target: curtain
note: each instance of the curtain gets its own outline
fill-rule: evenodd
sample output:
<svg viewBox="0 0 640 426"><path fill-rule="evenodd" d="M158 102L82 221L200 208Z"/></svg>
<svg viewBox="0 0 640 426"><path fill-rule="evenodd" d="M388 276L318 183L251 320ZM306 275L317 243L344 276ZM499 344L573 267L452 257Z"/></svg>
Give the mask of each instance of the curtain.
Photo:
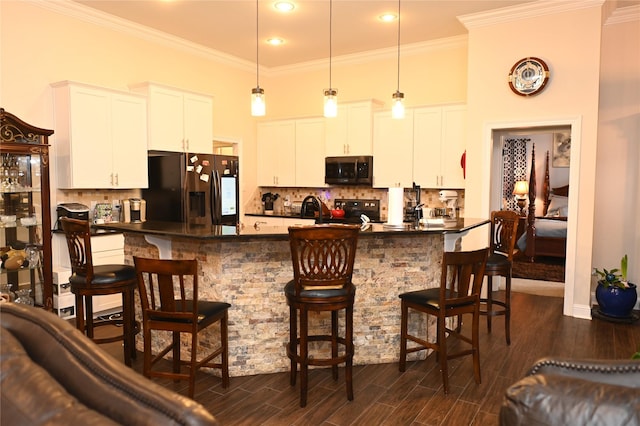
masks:
<svg viewBox="0 0 640 426"><path fill-rule="evenodd" d="M527 142L531 142L531 138L508 138L504 140L502 153L503 163L502 195L503 209L510 210L519 211L513 193L514 186L517 181L527 180L526 174L527 166Z"/></svg>

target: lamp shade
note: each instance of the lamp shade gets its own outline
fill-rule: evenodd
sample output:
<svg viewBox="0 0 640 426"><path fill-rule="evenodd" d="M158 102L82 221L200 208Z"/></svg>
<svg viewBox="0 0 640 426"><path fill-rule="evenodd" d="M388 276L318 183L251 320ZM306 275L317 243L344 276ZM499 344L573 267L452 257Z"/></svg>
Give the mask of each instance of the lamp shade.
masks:
<svg viewBox="0 0 640 426"><path fill-rule="evenodd" d="M513 195L523 196L529 193L529 186L527 181L517 181L514 186Z"/></svg>
<svg viewBox="0 0 640 426"><path fill-rule="evenodd" d="M324 117L337 117L337 90L329 88L324 90Z"/></svg>
<svg viewBox="0 0 640 426"><path fill-rule="evenodd" d="M257 87L252 89L251 100L251 112L252 116L264 116L266 112L266 107L264 95L264 91L261 87Z"/></svg>

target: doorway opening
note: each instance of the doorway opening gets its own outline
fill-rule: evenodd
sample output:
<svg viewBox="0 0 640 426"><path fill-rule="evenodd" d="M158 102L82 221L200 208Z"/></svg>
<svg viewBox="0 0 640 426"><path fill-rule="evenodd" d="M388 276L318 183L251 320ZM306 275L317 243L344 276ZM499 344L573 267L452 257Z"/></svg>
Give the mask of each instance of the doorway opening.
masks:
<svg viewBox="0 0 640 426"><path fill-rule="evenodd" d="M564 306L563 313L570 316L574 316L574 308L581 310L580 306L574 307L576 256L577 212L577 197L579 186L580 160L581 117L576 117L565 119L553 119L537 121L527 121L493 122L485 124L487 159L490 166L490 172L486 183L489 189L489 209L500 209L502 205L503 194L501 181L503 164L502 157L502 140L505 135L543 137L537 135L550 134L557 132L568 132L572 142L570 167L567 168L569 176L569 185L571 189L568 195L568 210L565 265ZM544 165L545 154L540 155L536 151L536 168L540 164ZM575 313L582 315L581 311Z"/></svg>

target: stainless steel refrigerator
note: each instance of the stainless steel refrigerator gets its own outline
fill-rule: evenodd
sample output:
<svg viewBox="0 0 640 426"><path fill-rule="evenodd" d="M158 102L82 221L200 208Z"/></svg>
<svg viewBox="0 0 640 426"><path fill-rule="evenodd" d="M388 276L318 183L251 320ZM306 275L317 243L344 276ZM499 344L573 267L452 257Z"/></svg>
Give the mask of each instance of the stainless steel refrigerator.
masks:
<svg viewBox="0 0 640 426"><path fill-rule="evenodd" d="M234 156L156 151L149 151L148 162L149 188L142 190L142 196L146 201L146 214L147 220L178 222L204 225L215 224L236 225L239 221L239 178L238 157Z"/></svg>

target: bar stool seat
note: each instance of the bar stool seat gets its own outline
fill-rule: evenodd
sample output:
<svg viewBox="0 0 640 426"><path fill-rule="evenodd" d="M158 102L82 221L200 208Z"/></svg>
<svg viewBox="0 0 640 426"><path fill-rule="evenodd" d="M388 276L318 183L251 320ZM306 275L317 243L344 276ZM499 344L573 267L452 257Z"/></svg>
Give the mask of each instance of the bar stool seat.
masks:
<svg viewBox="0 0 640 426"><path fill-rule="evenodd" d="M331 366L333 379L338 380L338 365L344 363L347 395L348 400L353 400L352 368L354 351L353 338L353 311L356 289L352 282L353 269L358 235L360 227L356 225L326 224L322 225L289 227L289 232L294 278L285 285L284 291L290 310L290 337L287 347L287 355L291 360L290 381L291 387L296 384L298 363L300 367L300 406L305 407L307 403L308 379L308 365L323 366ZM308 314L310 312L331 312L331 327L330 334L309 334L309 319ZM311 356L309 352L309 342L329 342L331 351L328 357L318 351ZM344 336L339 336L338 312L345 310ZM300 329L298 334L298 312Z"/></svg>
<svg viewBox="0 0 640 426"><path fill-rule="evenodd" d="M88 221L71 219L63 217L60 222L66 238L73 275L69 278L70 290L75 295L76 305L76 327L90 338L97 344L109 343L122 340L124 344L124 361L127 366L131 366L132 358L136 358L135 341L135 336L139 331L139 325L135 322L134 292L137 285L136 272L134 266L122 264L102 265L93 265L92 258L90 225ZM95 322L93 318L93 297L114 294L122 294L122 317ZM119 335L97 338L94 334L95 328L107 325L115 325L122 326L123 332Z"/></svg>

